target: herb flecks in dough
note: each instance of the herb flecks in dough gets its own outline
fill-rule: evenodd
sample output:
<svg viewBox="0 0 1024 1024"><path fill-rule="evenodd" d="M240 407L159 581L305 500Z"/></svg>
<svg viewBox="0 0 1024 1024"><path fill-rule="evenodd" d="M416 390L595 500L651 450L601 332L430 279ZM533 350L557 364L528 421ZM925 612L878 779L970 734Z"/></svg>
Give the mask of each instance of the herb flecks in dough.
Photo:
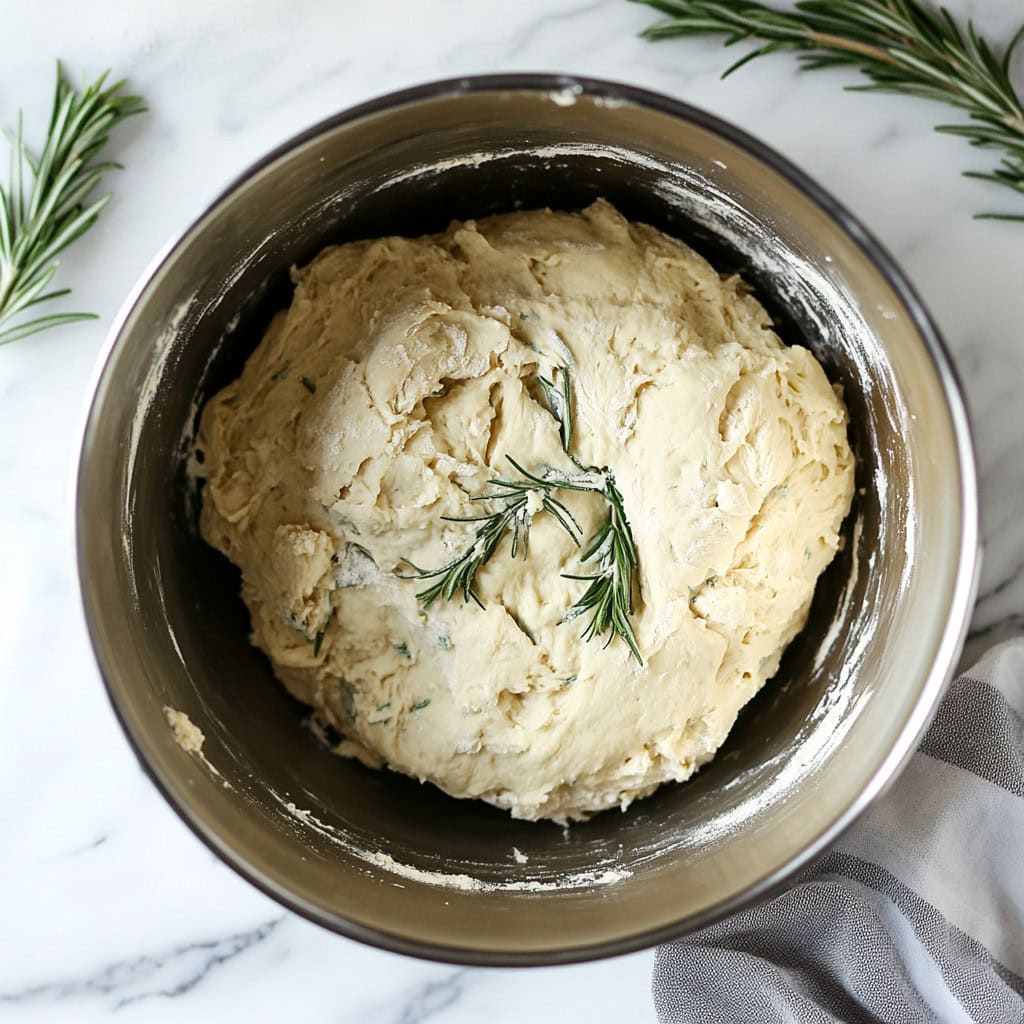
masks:
<svg viewBox="0 0 1024 1024"><path fill-rule="evenodd" d="M320 653L324 638L327 631L330 619L329 614L328 617L316 634L314 644L314 657L318 657Z"/></svg>
<svg viewBox="0 0 1024 1024"><path fill-rule="evenodd" d="M344 714L349 720L354 722L357 716L357 711L355 701L355 694L352 685L346 681L343 681L340 688L339 701L342 710Z"/></svg>

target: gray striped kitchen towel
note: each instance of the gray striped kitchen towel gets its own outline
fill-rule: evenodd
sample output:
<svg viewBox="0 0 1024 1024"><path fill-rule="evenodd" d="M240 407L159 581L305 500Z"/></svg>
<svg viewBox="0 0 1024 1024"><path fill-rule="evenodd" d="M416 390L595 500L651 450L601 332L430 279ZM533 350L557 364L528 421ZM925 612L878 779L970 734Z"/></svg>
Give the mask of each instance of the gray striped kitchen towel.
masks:
<svg viewBox="0 0 1024 1024"><path fill-rule="evenodd" d="M1024 1024L1024 640L994 647L979 664L952 683L920 748L895 784L842 839L778 897L658 950L653 985L657 1012L663 1024L785 1024L969 1022Z"/></svg>

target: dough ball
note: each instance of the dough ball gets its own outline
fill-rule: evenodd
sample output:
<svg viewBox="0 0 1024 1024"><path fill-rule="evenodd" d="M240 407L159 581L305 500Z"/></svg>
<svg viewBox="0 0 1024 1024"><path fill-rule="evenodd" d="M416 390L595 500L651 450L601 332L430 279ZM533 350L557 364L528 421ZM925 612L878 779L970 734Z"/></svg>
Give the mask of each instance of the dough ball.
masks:
<svg viewBox="0 0 1024 1024"><path fill-rule="evenodd" d="M240 567L254 638L287 688L345 735L344 752L433 783L453 796L484 799L522 818L578 819L651 793L662 782L684 780L715 754L743 706L774 673L785 646L804 624L817 578L832 559L852 497L854 466L843 403L810 351L781 344L764 310L737 276L721 276L693 250L599 201L580 213L522 212L454 224L443 234L415 239L392 237L328 248L295 276L293 304L275 319L241 375L209 402L202 416L203 536ZM482 608L460 596L422 608L415 595L431 582L397 578L408 566L441 567L468 547L476 524L450 521L495 507L470 500L493 489L490 478L516 476L506 457L533 471L575 469L562 446L560 425L537 380L571 366L574 459L613 474L635 539L639 565L632 622L642 665L621 639L580 639L587 618L561 621L588 585L565 576L593 571L564 529L532 499L528 557L512 559L507 536L476 578ZM607 508L600 494L559 492L586 539L601 527Z"/></svg>

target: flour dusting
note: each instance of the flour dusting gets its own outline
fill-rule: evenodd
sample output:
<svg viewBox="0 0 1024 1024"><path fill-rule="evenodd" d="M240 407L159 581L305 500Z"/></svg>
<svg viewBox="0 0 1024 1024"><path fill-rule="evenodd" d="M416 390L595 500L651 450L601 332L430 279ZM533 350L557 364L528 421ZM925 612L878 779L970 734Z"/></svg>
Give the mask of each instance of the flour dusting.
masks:
<svg viewBox="0 0 1024 1024"><path fill-rule="evenodd" d="M310 811L299 807L291 801L281 801L291 817L365 862L406 880L433 886L465 892L511 892L532 893L596 888L611 885L632 876L632 872L624 868L597 868L589 871L571 872L551 878L486 880L467 873L426 869L405 863L380 850L369 850L353 842L339 830L325 823ZM514 848L514 859L522 865L529 859Z"/></svg>

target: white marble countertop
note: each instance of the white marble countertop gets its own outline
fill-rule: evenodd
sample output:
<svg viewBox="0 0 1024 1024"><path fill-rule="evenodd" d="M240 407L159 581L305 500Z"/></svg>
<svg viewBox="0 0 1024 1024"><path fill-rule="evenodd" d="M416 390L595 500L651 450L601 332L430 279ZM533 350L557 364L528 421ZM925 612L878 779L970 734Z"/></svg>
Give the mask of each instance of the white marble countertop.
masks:
<svg viewBox="0 0 1024 1024"><path fill-rule="evenodd" d="M74 582L68 509L70 477L91 368L113 314L153 254L240 169L288 136L343 107L398 87L446 76L506 69L572 72L633 82L703 106L754 133L802 166L860 216L897 257L923 294L952 348L974 417L980 466L986 561L970 652L1024 629L1024 444L1024 225L971 220L972 211L1011 204L1014 197L955 173L987 159L930 130L943 111L922 101L840 92L848 73L801 76L785 55L759 62L724 83L717 80L726 58L711 40L650 45L635 37L652 15L621 0L526 0L502 5L471 0L393 0L374 4L333 0L177 0L5 1L0 124L11 126L20 103L31 126L47 116L53 58L92 74L110 65L148 99L152 113L118 132L115 155L128 168L115 179L116 200L65 260L61 278L102 319L0 348L0 817L5 827L0 852L0 1016L4 1021L87 1022L113 1014L134 1020L273 1020L292 1013L307 1021L395 1024L534 1021L643 1022L655 1019L649 992L651 953L580 967L523 971L459 969L399 958L340 939L285 912L222 866L175 817L140 771L111 713L89 651ZM1019 0L952 2L1002 39L1019 11Z"/></svg>

